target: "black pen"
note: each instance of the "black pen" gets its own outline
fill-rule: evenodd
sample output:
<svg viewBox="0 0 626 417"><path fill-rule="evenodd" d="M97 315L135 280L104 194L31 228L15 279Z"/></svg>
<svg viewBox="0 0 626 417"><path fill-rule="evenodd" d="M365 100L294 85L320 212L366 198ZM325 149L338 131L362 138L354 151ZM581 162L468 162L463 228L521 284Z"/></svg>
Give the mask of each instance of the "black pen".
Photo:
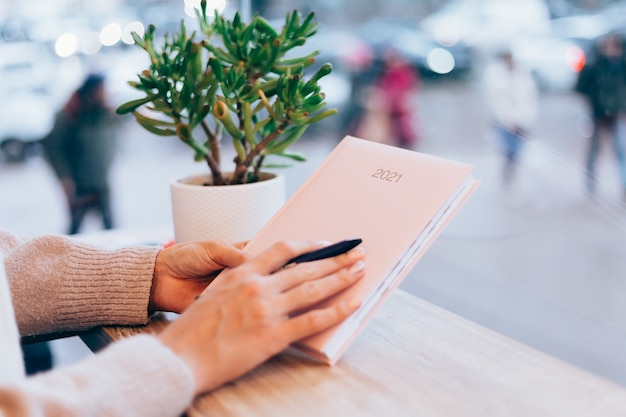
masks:
<svg viewBox="0 0 626 417"><path fill-rule="evenodd" d="M317 250L311 251L295 257L288 261L285 266L298 263L307 262L329 258L345 253L357 246L362 242L362 239L353 239L349 240L344 240Z"/></svg>

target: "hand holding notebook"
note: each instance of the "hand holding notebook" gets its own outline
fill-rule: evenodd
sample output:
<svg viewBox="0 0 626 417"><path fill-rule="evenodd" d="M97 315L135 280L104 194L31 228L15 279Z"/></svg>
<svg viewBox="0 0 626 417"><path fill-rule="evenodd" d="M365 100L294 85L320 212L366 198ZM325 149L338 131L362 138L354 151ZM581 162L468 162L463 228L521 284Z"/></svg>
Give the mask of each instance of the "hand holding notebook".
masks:
<svg viewBox="0 0 626 417"><path fill-rule="evenodd" d="M471 175L472 166L458 162L347 136L332 152L313 174L246 246L245 251L256 254L280 240L322 240L341 241L357 235L366 252L366 276L355 285L337 296L347 299L356 296L364 300L360 309L341 324L297 343L294 347L315 358L329 364L335 363L392 290L396 288L474 190L478 183Z"/></svg>

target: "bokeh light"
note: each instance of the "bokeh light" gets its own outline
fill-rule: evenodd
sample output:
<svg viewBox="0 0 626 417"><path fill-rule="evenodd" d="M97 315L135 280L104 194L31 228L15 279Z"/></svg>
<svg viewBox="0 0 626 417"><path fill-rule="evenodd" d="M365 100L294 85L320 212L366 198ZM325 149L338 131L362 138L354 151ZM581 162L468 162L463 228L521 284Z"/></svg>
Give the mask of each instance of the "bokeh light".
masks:
<svg viewBox="0 0 626 417"><path fill-rule="evenodd" d="M454 69L455 65L455 60L452 54L448 51L442 48L436 48L429 52L427 58L427 62L430 69L434 72L438 74L448 74Z"/></svg>
<svg viewBox="0 0 626 417"><path fill-rule="evenodd" d="M580 47L572 46L567 49L566 54L566 61L569 68L576 72L580 72L585 65L586 61L586 57L584 51Z"/></svg>
<svg viewBox="0 0 626 417"><path fill-rule="evenodd" d="M111 23L103 27L100 33L100 42L105 46L112 46L119 42L121 39L122 34L122 30L121 26L117 23Z"/></svg>
<svg viewBox="0 0 626 417"><path fill-rule="evenodd" d="M132 21L125 25L122 32L122 39L121 37L122 42L129 45L134 44L134 41L132 37L132 32L136 32L140 37L144 35L145 31L145 28L142 22L138 21Z"/></svg>
<svg viewBox="0 0 626 417"><path fill-rule="evenodd" d="M55 51L58 56L63 57L68 57L76 53L78 46L78 40L75 34L70 33L66 33L58 37L55 43Z"/></svg>
<svg viewBox="0 0 626 417"><path fill-rule="evenodd" d="M86 55L93 55L97 53L101 50L102 45L100 42L100 36L98 32L93 31L86 34L81 37L80 42L80 52Z"/></svg>

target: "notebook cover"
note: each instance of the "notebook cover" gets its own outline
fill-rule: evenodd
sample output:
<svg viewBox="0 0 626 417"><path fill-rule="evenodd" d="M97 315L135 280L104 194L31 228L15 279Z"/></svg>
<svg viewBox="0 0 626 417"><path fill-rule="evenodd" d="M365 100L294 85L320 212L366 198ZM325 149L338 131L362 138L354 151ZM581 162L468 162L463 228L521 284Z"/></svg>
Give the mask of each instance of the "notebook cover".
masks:
<svg viewBox="0 0 626 417"><path fill-rule="evenodd" d="M347 135L317 169L246 246L246 250L255 255L280 240L313 240L336 241L353 238L362 238L366 254L366 276L355 285L336 297L349 297L359 294L363 299L380 285L381 279L398 261L416 238L427 226L433 217L456 190L471 174L473 167L467 164L361 139ZM296 343L293 347L327 364L335 363L352 340L360 331L387 296L402 280L451 218L451 215L437 230L433 230L432 237L408 263L395 281L358 323L350 320ZM472 180L456 209L467 199L478 183Z"/></svg>

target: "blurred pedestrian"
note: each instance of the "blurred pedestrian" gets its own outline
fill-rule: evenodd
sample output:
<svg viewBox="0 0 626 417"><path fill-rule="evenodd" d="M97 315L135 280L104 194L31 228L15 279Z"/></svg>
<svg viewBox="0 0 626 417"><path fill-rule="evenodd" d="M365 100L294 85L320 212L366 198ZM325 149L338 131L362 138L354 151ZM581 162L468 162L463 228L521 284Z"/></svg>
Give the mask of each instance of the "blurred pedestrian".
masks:
<svg viewBox="0 0 626 417"><path fill-rule="evenodd" d="M368 94L376 80L379 70L372 48L368 45L364 45L354 49L344 60L344 64L347 69L350 81L350 96L345 108L341 113L341 136L350 135L359 136L358 129L362 122L367 110L366 106Z"/></svg>
<svg viewBox="0 0 626 417"><path fill-rule="evenodd" d="M486 102L498 144L504 155L504 162L502 170L502 178L504 186L510 186L515 177L521 151L530 131L536 120L537 115L538 89L532 74L515 60L511 51L506 50L498 54L498 59L487 68L484 75L484 83Z"/></svg>
<svg viewBox="0 0 626 417"><path fill-rule="evenodd" d="M60 182L67 199L70 215L68 234L74 234L79 231L86 213L94 208L101 216L104 229L110 229L114 226L110 201L109 172L115 153L116 143L115 125L113 121L113 114L107 105L105 97L105 78L99 74L90 74L84 82L72 95L62 110L58 113L51 133L43 141L46 155Z"/></svg>
<svg viewBox="0 0 626 417"><path fill-rule="evenodd" d="M586 184L588 193L592 196L596 193L596 164L604 132L612 142L614 152L618 162L620 178L623 192L623 198L626 199L626 156L624 146L626 122L626 61L623 41L617 34L610 34L599 39L597 47L597 56L586 65L580 73L576 89L587 98L591 112L593 124L593 129L586 156Z"/></svg>
<svg viewBox="0 0 626 417"><path fill-rule="evenodd" d="M417 106L416 95L420 87L420 78L416 70L404 56L392 47L385 47L383 51L383 59L381 72L374 84L369 90L366 100L366 113L357 133L360 137L390 144L403 148L412 149L417 145L418 137L416 126Z"/></svg>

